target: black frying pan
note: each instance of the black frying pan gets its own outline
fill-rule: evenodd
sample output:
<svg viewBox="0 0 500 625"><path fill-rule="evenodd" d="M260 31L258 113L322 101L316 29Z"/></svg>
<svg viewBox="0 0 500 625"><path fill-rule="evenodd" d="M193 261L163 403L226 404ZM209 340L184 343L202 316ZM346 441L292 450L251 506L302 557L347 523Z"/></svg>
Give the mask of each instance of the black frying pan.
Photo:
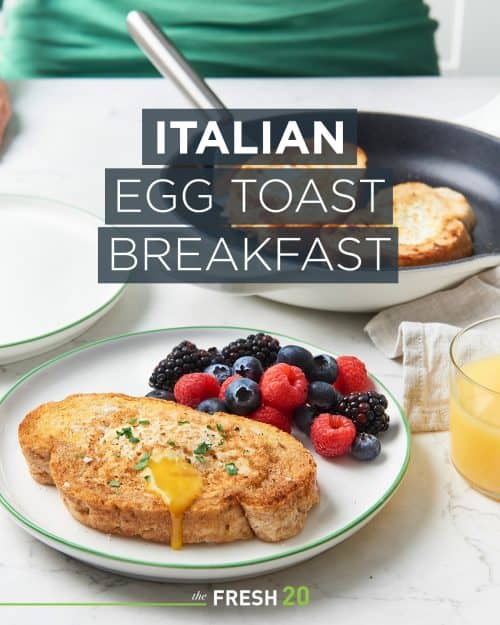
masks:
<svg viewBox="0 0 500 625"><path fill-rule="evenodd" d="M500 263L500 140L494 137L467 127L441 121L417 117L382 113L360 112L358 116L358 143L367 153L370 167L385 167L393 172L394 184L410 181L421 181L433 186L447 186L464 194L472 205L478 222L474 232L474 254L472 258L424 267L405 268L400 271L400 285L370 285L374 289L362 289L373 305L369 307L362 302L349 310L375 309L410 299L450 285L486 267ZM161 74L172 78L197 107L204 109L225 109L224 105L159 28L142 12L134 11L127 16L127 25L131 36ZM236 285L231 292L257 292L253 285ZM419 287L409 288L409 273L419 282ZM399 295L384 297L383 289L395 293L399 287ZM340 310L338 304L322 306L332 310ZM374 302L372 295L377 288L378 301ZM292 298L284 297L279 300L293 303ZM306 297L299 305L311 298Z"/></svg>
<svg viewBox="0 0 500 625"><path fill-rule="evenodd" d="M475 232L475 254L500 252L500 146L500 140L480 132L457 125L428 119L401 115L361 112L358 116L358 143L369 156L370 167L387 167L393 172L395 184L408 181L421 181L433 186L448 186L463 193L472 205L478 217L478 225ZM162 74L170 76L199 108L225 110L225 106L171 42L146 14L134 10L127 17L129 32L139 46Z"/></svg>

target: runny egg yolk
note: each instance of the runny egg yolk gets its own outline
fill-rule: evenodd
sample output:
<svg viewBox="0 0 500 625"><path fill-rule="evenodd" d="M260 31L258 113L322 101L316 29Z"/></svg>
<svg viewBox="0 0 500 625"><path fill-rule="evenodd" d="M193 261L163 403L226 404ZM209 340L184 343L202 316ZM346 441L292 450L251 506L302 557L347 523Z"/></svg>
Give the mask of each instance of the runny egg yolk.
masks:
<svg viewBox="0 0 500 625"><path fill-rule="evenodd" d="M190 464L182 458L163 456L155 459L151 458L148 464L147 474L151 477L147 480L146 489L159 495L169 509L171 520L171 529L170 544L173 549L182 549L182 529L184 513L201 493L202 487L202 479L200 473Z"/></svg>

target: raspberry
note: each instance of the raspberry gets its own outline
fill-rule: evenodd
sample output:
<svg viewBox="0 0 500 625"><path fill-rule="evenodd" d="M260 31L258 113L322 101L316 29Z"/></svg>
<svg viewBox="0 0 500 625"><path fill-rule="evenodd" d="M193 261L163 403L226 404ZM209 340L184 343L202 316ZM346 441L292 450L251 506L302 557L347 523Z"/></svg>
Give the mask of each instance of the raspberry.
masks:
<svg viewBox="0 0 500 625"><path fill-rule="evenodd" d="M339 415L334 415L326 413L322 413L313 421L310 433L312 442L316 451L321 455L327 457L334 457L342 455L348 452L356 435L356 428L349 418Z"/></svg>
<svg viewBox="0 0 500 625"><path fill-rule="evenodd" d="M305 403L308 391L308 383L303 371L298 367L284 363L280 363L267 369L262 376L260 383L263 403L271 406L281 411L289 414L297 407Z"/></svg>
<svg viewBox="0 0 500 625"><path fill-rule="evenodd" d="M369 380L365 364L355 356L339 356L337 360L339 371L338 376L334 384L335 388L344 395L357 391L364 391L368 390L370 381Z"/></svg>
<svg viewBox="0 0 500 625"><path fill-rule="evenodd" d="M243 376L241 376L237 374L229 377L224 381L220 387L219 393L218 394L218 398L223 401L225 400L225 392L227 388L231 383L233 381L242 377Z"/></svg>
<svg viewBox="0 0 500 625"><path fill-rule="evenodd" d="M377 387L374 381L369 377L368 376L368 381L366 387L366 391L368 391L375 392L377 389Z"/></svg>
<svg viewBox="0 0 500 625"><path fill-rule="evenodd" d="M176 383L174 387L174 396L177 402L191 407L195 408L204 400L210 398L217 397L219 392L220 385L215 377L206 373L190 373L181 377Z"/></svg>
<svg viewBox="0 0 500 625"><path fill-rule="evenodd" d="M271 406L261 405L258 409L248 415L248 417L260 422L269 424L289 433L291 432L291 420L283 413Z"/></svg>

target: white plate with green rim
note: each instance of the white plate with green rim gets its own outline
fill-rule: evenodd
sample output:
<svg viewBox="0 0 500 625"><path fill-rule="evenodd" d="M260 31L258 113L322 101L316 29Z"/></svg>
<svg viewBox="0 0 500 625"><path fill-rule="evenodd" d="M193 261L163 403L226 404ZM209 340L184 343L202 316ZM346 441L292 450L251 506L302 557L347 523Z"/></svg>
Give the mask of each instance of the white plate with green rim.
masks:
<svg viewBox="0 0 500 625"><path fill-rule="evenodd" d="M388 397L391 422L389 430L381 436L383 453L374 461L364 464L349 457L327 460L313 452L318 468L318 479L321 495L320 503L310 512L304 530L292 539L272 544L255 539L223 545L187 545L180 551L139 540L106 535L83 526L71 517L60 500L55 487L38 485L30 476L18 443L17 428L25 414L43 402L62 399L72 393L99 392L117 392L140 396L148 392L147 382L154 365L180 341L188 339L201 346L223 346L234 339L259 331L248 328L210 326L197 326L155 330L118 336L89 344L51 360L28 373L0 400L0 501L6 510L21 527L46 544L87 563L121 574L168 582L221 581L269 573L307 560L339 543L357 531L382 509L402 481L409 459L410 435L407 421L395 398L383 384L377 381L378 388ZM269 332L283 343L302 345L317 354L325 350L291 337ZM312 448L305 437L301 437L307 447ZM365 488L369 478L370 488Z"/></svg>
<svg viewBox="0 0 500 625"><path fill-rule="evenodd" d="M4 296L0 314L0 365L30 357L52 349L85 331L116 304L125 287L119 284L97 284L97 227L103 224L94 216L80 209L54 200L18 195L0 195L0 273Z"/></svg>

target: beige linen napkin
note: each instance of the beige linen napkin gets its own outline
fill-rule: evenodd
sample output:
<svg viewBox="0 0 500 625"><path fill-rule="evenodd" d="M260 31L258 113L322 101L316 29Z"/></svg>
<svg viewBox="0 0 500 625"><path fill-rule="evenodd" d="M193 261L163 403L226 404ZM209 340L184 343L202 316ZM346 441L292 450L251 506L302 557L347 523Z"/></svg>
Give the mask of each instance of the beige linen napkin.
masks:
<svg viewBox="0 0 500 625"><path fill-rule="evenodd" d="M449 347L451 340L458 330L480 319L500 314L500 266L470 278L455 288L429 295L414 301L393 307L378 314L366 325L365 330L377 347L389 357L403 359L404 407L413 432L444 430L448 428L449 366Z"/></svg>

